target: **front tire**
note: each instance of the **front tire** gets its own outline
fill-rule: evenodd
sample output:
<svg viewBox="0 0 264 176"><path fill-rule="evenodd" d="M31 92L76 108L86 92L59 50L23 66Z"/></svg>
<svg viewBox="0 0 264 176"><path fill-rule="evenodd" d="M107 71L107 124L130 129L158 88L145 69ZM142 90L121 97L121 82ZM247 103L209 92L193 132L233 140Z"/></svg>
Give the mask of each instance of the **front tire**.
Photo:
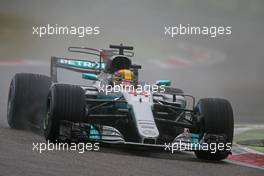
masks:
<svg viewBox="0 0 264 176"><path fill-rule="evenodd" d="M212 98L204 98L206 99L201 99L198 103L195 110L201 117L200 122L200 133L203 137L203 134L217 134L222 135L222 134L226 135L227 139L225 144L230 143L232 147L233 136L234 126L233 113L231 105L228 101L224 99ZM195 155L200 159L213 160L222 160L227 158L230 152L231 151L216 151L216 153L211 153L211 151L195 151Z"/></svg>
<svg viewBox="0 0 264 176"><path fill-rule="evenodd" d="M59 139L60 123L61 120L64 120L77 123L79 122L83 122L85 113L85 96L84 92L82 88L78 86L65 84L56 84L51 87L50 92L48 97L47 106L46 119L45 117L43 128L44 126L44 133L45 139L54 142Z"/></svg>
<svg viewBox="0 0 264 176"><path fill-rule="evenodd" d="M40 128L42 120L45 114L46 100L51 82L50 78L48 76L36 74L26 73L17 73L13 78L10 84L8 99L7 110L7 120L10 127L16 129L28 129L30 124L35 127Z"/></svg>

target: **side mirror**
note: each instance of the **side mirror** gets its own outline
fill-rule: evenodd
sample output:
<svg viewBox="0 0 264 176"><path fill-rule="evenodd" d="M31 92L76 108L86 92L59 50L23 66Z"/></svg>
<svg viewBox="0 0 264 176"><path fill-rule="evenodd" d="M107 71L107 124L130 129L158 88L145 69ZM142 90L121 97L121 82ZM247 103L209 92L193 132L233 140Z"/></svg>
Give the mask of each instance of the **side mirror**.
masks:
<svg viewBox="0 0 264 176"><path fill-rule="evenodd" d="M98 79L97 75L93 74L88 74L84 73L86 74L82 74L82 78L86 79L91 80L97 81Z"/></svg>
<svg viewBox="0 0 264 176"><path fill-rule="evenodd" d="M164 85L162 86L171 86L171 81L169 80L157 80L156 83L156 85L160 86Z"/></svg>

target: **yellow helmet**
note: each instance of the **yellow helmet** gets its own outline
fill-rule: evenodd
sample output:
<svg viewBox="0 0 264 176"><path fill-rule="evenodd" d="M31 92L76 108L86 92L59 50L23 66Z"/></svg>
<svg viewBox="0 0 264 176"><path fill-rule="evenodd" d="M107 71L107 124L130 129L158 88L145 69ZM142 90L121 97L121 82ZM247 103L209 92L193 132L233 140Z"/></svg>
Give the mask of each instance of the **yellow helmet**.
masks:
<svg viewBox="0 0 264 176"><path fill-rule="evenodd" d="M114 73L113 80L115 84L119 84L123 82L122 81L128 82L132 82L134 79L134 75L132 71L127 69L122 69L118 70L118 71Z"/></svg>

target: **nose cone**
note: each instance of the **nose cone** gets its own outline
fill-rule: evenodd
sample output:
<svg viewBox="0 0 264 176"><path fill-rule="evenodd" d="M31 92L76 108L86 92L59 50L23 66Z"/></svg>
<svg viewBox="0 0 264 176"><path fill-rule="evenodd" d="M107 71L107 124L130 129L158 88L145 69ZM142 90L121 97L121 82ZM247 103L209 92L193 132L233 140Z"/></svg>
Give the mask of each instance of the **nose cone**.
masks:
<svg viewBox="0 0 264 176"><path fill-rule="evenodd" d="M151 95L146 96L141 94L129 94L129 93L125 95L125 96L129 105L130 107L131 105L133 121L134 120L137 127L138 133L141 139L141 143L145 143L146 140L148 144L150 142L152 143L156 143L156 139L158 138L159 134L154 118L152 110L152 107L153 103Z"/></svg>

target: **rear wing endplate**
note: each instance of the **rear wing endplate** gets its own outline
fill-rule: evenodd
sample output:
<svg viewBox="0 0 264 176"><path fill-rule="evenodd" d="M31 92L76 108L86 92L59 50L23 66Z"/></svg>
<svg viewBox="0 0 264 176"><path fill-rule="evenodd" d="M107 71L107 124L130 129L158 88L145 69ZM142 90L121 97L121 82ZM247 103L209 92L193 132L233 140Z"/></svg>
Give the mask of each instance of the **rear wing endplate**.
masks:
<svg viewBox="0 0 264 176"><path fill-rule="evenodd" d="M57 82L57 68L61 68L73 71L82 73L86 73L99 74L105 67L105 63L99 62L90 61L79 59L75 59L56 57L51 57L50 78L51 77L52 82Z"/></svg>

